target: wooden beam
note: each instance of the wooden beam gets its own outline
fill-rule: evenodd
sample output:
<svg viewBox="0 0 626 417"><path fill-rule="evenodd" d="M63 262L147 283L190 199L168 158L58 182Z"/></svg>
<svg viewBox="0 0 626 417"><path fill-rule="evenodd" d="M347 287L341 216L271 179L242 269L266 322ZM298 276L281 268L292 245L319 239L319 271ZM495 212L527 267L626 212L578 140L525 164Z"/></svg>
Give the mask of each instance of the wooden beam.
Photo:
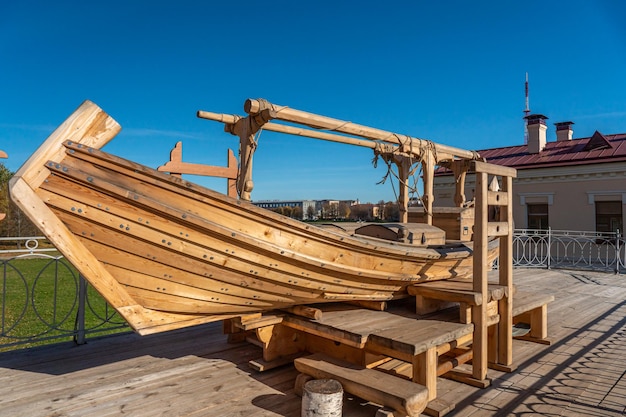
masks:
<svg viewBox="0 0 626 417"><path fill-rule="evenodd" d="M515 168L511 168L493 164L479 161L473 161L473 167L475 171L481 172L492 175L515 178L517 177L517 171Z"/></svg>
<svg viewBox="0 0 626 417"><path fill-rule="evenodd" d="M374 149L377 147L376 142L339 135L331 133L323 132L292 126L279 124L268 122L263 125L263 129L265 130L288 134L296 136L307 137L329 141ZM231 125L235 123L238 116L226 114L216 113L201 110L196 113L198 118L221 122L227 125Z"/></svg>
<svg viewBox="0 0 626 417"><path fill-rule="evenodd" d="M476 159L477 155L475 152L465 150L441 144L436 144L426 140L395 133L350 122L293 109L289 107L276 105L268 102L262 99L247 99L244 105L244 109L248 114L253 115L258 114L265 110L271 110L270 118L305 125L317 129L324 129L353 135L373 140L405 146L411 146L417 149L427 147L431 143L433 144L438 155L446 155L446 157L438 160L449 159L456 157L470 159Z"/></svg>
<svg viewBox="0 0 626 417"><path fill-rule="evenodd" d="M227 185L227 194L231 197L237 197L236 183L238 171L237 165L237 161L232 150L228 148L227 159L227 167L212 166L208 165L184 162L182 160L182 143L180 140L170 152L170 160L156 169L161 172L167 172L173 175L179 175L183 174L207 176L225 178L228 180Z"/></svg>

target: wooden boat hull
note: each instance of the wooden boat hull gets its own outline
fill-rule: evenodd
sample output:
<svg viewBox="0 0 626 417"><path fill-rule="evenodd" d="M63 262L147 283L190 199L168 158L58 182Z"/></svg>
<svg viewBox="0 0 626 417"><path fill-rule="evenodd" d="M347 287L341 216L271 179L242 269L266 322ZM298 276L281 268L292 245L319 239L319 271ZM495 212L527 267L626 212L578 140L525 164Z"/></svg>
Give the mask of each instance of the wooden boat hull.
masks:
<svg viewBox="0 0 626 417"><path fill-rule="evenodd" d="M104 152L98 149L120 130L117 124L92 102L85 102L42 146L16 174L11 183L12 198L83 275L138 332L145 333L246 314L303 304L347 300L387 300L406 291L406 287L423 281L472 275L472 250L467 246L422 248L400 243L369 240L332 232L294 220ZM497 256L497 245L491 245L489 259Z"/></svg>

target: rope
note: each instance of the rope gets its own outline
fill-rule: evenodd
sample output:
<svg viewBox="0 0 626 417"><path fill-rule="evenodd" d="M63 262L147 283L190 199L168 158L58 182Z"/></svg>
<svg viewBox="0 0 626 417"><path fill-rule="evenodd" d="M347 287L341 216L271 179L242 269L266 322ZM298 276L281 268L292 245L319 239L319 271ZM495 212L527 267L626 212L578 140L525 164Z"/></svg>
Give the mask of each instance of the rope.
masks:
<svg viewBox="0 0 626 417"><path fill-rule="evenodd" d="M412 177L412 184L403 180L393 169L394 161L394 156L400 154L400 148L391 144L380 142L376 142L376 146L374 149L374 157L372 161L373 167L377 169L379 157L387 166L387 171L381 180L377 184L383 184L391 177L395 178L399 184L408 188L409 192L409 199L411 199L411 195L415 195L417 199L421 202L424 208L423 198L420 194L418 189L419 177L422 171L422 164L424 160L424 154L420 154L419 161L414 161L413 142L409 136L404 136L408 140L409 148L409 172L407 177ZM392 180L391 184L395 199L398 203L398 193ZM396 134L393 134L401 144L406 145L406 142L402 142L402 138ZM434 143L428 141L428 146L432 146L431 151L433 151Z"/></svg>

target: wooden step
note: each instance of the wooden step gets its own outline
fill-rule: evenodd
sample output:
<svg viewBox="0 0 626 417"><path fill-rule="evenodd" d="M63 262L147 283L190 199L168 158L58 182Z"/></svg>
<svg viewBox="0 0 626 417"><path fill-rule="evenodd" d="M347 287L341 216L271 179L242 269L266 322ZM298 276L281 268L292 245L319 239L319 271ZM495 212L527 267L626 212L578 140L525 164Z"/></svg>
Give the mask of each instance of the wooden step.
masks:
<svg viewBox="0 0 626 417"><path fill-rule="evenodd" d="M527 340L538 343L550 345L553 342L548 338L547 315L547 305L554 300L554 296L549 294L534 292L519 292L514 296L512 309L513 323L525 322L530 324L530 333L524 336L515 337L518 339Z"/></svg>
<svg viewBox="0 0 626 417"><path fill-rule="evenodd" d="M419 416L426 407L428 400L428 391L426 387L382 372L353 365L330 357L323 354L315 354L310 356L299 358L294 361L295 366L298 371L318 379L334 379L341 383L345 391L361 398L393 409L404 415L412 416Z"/></svg>
<svg viewBox="0 0 626 417"><path fill-rule="evenodd" d="M522 314L541 307L555 300L554 295L535 292L518 292L514 297L512 310L513 318Z"/></svg>

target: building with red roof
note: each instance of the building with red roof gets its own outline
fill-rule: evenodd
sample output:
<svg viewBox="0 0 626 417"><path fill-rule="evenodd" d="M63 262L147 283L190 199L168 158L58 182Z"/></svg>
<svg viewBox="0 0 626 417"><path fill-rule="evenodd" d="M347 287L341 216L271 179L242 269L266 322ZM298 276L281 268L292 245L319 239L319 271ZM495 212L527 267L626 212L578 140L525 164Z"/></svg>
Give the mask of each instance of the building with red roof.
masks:
<svg viewBox="0 0 626 417"><path fill-rule="evenodd" d="M572 122L556 123L556 141L547 142L546 116L539 114L525 116L527 123L527 144L482 150L478 153L490 163L516 168L518 175L513 184L515 228L535 229L580 230L603 232L623 230L626 199L626 134L603 134L597 131L590 137L573 139ZM450 171L440 171L435 180L435 205L453 206L455 180ZM470 199L473 195L474 180L468 176L466 184L466 194Z"/></svg>

